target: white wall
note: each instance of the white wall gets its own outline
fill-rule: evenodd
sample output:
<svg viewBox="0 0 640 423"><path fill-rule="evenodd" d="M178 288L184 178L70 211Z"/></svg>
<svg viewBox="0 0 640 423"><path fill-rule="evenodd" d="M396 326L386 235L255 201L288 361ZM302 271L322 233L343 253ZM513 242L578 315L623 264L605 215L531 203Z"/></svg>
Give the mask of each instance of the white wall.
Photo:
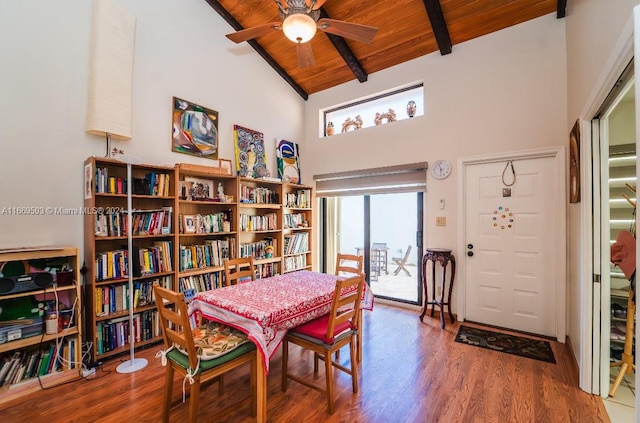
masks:
<svg viewBox="0 0 640 423"><path fill-rule="evenodd" d="M457 180L456 161L460 157L561 145L566 143L566 86L565 23L552 14L455 46L451 55L445 56L434 53L371 75L366 83L352 82L312 95L306 105L305 143L302 149L302 170L311 175L423 161L432 162L438 159L447 159L455 165L451 177L441 181L429 179L426 196L425 247L452 248L458 258L463 252L455 251L458 237L457 206ZM318 139L319 117L317 110L419 80L424 81L425 116ZM447 217L447 227L435 227L435 216ZM441 197L445 200L446 210L438 210Z"/></svg>
<svg viewBox="0 0 640 423"><path fill-rule="evenodd" d="M90 155L105 156L105 140L85 133L91 5L91 0L0 0L0 118L2 133L0 144L0 213L5 207L36 206L81 207L83 202L83 160ZM172 165L177 162L189 162L207 165L210 160L171 152L171 122L172 96L176 96L219 111L220 157L234 159L232 125L238 124L264 132L269 170L276 176L275 138L301 141L303 134L303 99L246 44L236 45L223 37L233 29L203 0L113 0L137 17L134 75L133 136L131 140L113 144L146 163ZM11 216L0 214L0 247L9 247L58 244L83 247L82 216Z"/></svg>

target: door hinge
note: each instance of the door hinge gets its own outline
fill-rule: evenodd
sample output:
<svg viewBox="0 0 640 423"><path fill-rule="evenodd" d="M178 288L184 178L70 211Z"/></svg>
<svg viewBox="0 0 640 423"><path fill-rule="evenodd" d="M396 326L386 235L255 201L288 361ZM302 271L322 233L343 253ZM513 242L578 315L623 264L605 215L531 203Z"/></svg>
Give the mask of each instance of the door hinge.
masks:
<svg viewBox="0 0 640 423"><path fill-rule="evenodd" d="M601 281L601 275L597 274L593 274L593 282L596 283L600 283Z"/></svg>

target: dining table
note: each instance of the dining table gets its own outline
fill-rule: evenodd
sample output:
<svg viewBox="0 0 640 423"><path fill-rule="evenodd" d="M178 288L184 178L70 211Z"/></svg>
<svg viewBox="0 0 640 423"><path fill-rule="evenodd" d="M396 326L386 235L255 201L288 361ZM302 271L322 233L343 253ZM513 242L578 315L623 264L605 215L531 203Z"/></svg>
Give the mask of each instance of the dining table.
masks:
<svg viewBox="0 0 640 423"><path fill-rule="evenodd" d="M305 270L301 270L197 293L189 304L188 311L193 326L201 318L221 322L244 332L257 348L258 369L257 374L257 419L259 423L266 422L267 398L267 378L270 360L285 336L288 330L326 314L330 312L336 281L345 277ZM373 310L373 293L365 286L360 308L364 310ZM362 346L362 330L358 332L358 345Z"/></svg>

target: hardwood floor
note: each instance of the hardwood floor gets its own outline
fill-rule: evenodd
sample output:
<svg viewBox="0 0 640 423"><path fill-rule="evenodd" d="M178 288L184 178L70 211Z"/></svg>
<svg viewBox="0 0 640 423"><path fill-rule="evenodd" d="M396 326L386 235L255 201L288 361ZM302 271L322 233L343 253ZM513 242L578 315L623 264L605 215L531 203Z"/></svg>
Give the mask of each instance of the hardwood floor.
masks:
<svg viewBox="0 0 640 423"><path fill-rule="evenodd" d="M281 392L281 356L280 348L272 359L268 383L268 421L273 422L429 422L580 422L609 422L600 398L581 391L577 385L578 378L566 345L552 343L557 365L483 349L454 342L459 324L448 325L441 331L438 319L426 317L424 323L420 323L417 312L376 303L374 311L365 313L364 350L360 371L360 392L352 394L350 377L336 371L335 387L336 411L331 416L326 413L326 401L320 393L291 381L287 394ZM153 346L136 353L136 357L146 358L150 362L145 369L131 374L119 374L115 372L118 360L107 362L95 377L42 391L0 409L0 421L5 422L161 422L165 370L155 356L160 347ZM249 390L248 369L231 372L225 379L225 395L219 398L217 386L210 386L201 393L199 418L203 422L252 422L248 402L214 419L211 415L240 397L247 397ZM311 354L291 345L290 352L290 365L302 372L312 373L313 361ZM172 408L171 419L174 423L187 421L187 403L179 403ZM181 397L182 379L174 382L175 399ZM341 361L348 360L349 354L341 354Z"/></svg>

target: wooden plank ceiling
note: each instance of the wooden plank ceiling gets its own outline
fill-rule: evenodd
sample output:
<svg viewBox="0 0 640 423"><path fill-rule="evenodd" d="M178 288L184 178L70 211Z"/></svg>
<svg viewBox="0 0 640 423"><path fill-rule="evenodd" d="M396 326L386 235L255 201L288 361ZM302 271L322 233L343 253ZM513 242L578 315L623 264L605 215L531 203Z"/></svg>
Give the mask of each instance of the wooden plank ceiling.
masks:
<svg viewBox="0 0 640 423"><path fill-rule="evenodd" d="M566 9L566 0L388 0L327 0L320 9L322 17L377 27L378 31L372 43L366 44L326 33L319 30L310 42L315 60L315 66L303 68L298 67L295 45L285 37L282 31L276 30L248 42L305 100L312 94L355 79L365 82L370 74L436 51L442 54L455 54L455 45L554 12L558 18L564 18ZM230 24L228 33L272 22L282 22L276 3L272 0L204 0ZM225 38L219 42L231 48L236 44Z"/></svg>

